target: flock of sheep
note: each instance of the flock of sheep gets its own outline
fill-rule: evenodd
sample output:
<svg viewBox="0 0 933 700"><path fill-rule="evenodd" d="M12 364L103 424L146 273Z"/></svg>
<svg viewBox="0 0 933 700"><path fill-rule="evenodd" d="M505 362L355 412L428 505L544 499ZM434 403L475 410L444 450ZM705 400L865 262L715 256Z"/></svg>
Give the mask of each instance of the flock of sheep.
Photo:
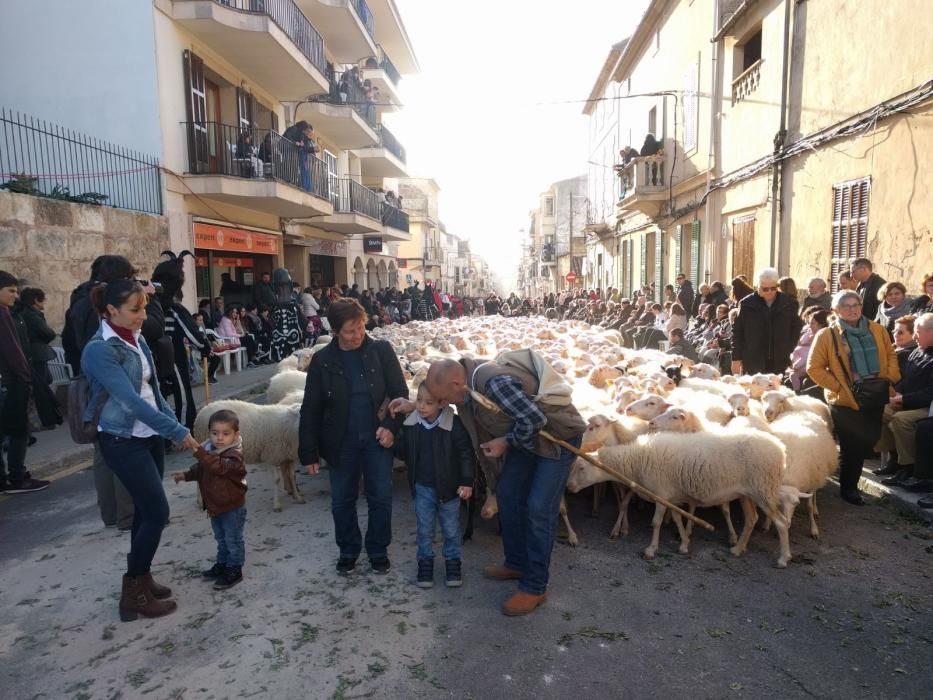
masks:
<svg viewBox="0 0 933 700"><path fill-rule="evenodd" d="M533 347L573 386L573 403L588 421L581 448L612 469L671 502L689 507L721 507L734 556L743 554L758 518L758 508L777 531L781 550L776 564L783 568L791 558L788 529L799 501L808 500L810 534L818 538L816 495L837 467L837 453L828 408L819 401L794 395L773 375L722 377L713 367L656 351L623 348L619 332L595 328L581 322L556 323L542 318L467 317L452 321L420 322L391 326L371 332L374 338L387 340L396 351L413 396L433 359L466 356L494 359L500 351ZM309 362L321 345L300 351L282 361L268 388L265 406L239 401L214 401L198 414L194 436L205 439L209 414L226 407L239 413L246 462L275 465L274 510L280 510L279 485L298 502L304 501L295 478L299 412ZM578 457L572 468L567 490L574 492L612 479L611 475ZM627 509L633 493L617 482L613 484L620 511L610 537L628 533ZM654 558L667 508L656 503L651 541L643 556ZM670 512L680 536L680 553L688 553L692 524ZM740 501L744 525L738 536L732 524L730 502ZM487 518L496 513L495 495L490 493L481 513ZM571 545L577 538L562 507Z"/></svg>

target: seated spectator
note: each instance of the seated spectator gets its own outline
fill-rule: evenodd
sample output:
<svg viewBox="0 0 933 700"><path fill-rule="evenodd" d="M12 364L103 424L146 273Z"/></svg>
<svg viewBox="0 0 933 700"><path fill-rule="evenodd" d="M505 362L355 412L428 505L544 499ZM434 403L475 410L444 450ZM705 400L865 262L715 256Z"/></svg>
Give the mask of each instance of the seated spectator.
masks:
<svg viewBox="0 0 933 700"><path fill-rule="evenodd" d="M254 337L247 333L243 327L240 317L239 307L235 306L231 306L226 311L217 328L218 335L224 338L238 340L240 345L246 348L248 361L248 367L256 367L255 358L258 347Z"/></svg>
<svg viewBox="0 0 933 700"><path fill-rule="evenodd" d="M699 357L693 345L685 339L683 330L679 328L673 328L670 332L669 339L670 345L667 351L670 354L679 355L696 362L699 362Z"/></svg>
<svg viewBox="0 0 933 700"><path fill-rule="evenodd" d="M665 337L669 338L671 330L676 328L685 332L688 326L688 318L685 310L680 304L675 302L670 306L670 314L665 324L664 329Z"/></svg>
<svg viewBox="0 0 933 700"><path fill-rule="evenodd" d="M909 356L918 345L914 337L915 316L904 316L897 319L895 323L894 336L894 347L901 375L903 376Z"/></svg>
<svg viewBox="0 0 933 700"><path fill-rule="evenodd" d="M690 311L691 318L699 318L700 314L700 306L704 304L711 304L711 290L710 286L704 283L699 286L698 292L695 296Z"/></svg>
<svg viewBox="0 0 933 700"><path fill-rule="evenodd" d="M875 320L887 330L892 337L896 320L897 319L908 314L913 304L914 299L907 296L905 285L900 282L895 281L884 283L880 288L877 295L877 299L879 303Z"/></svg>
<svg viewBox="0 0 933 700"><path fill-rule="evenodd" d="M911 314L917 316L926 313L933 312L933 275L927 273L923 278L921 287L922 291L921 295L915 299L911 309Z"/></svg>
<svg viewBox="0 0 933 700"><path fill-rule="evenodd" d="M736 305L744 298L755 292L754 288L740 275L732 280L731 305Z"/></svg>
<svg viewBox="0 0 933 700"><path fill-rule="evenodd" d="M857 291L858 285L858 281L854 279L850 271L842 271L838 277L838 286L840 291L850 290Z"/></svg>
<svg viewBox="0 0 933 700"><path fill-rule="evenodd" d="M206 326L204 313L200 312L193 313L193 319L197 328L204 336L212 346L218 339L217 333L212 329ZM218 381L216 377L216 372L220 365L222 360L220 356L212 353L209 357L208 362L208 373L205 379L206 383L216 384ZM192 347L192 361L196 363L199 368L202 368L203 357L196 347Z"/></svg>
<svg viewBox="0 0 933 700"><path fill-rule="evenodd" d="M258 347L256 355L257 361L261 364L271 364L272 362L270 355L272 334L271 329L267 329L254 303L250 303L245 306L245 312L242 319L244 324L245 330L255 338Z"/></svg>
<svg viewBox="0 0 933 700"><path fill-rule="evenodd" d="M819 307L828 310L830 309L832 296L828 290L826 281L818 277L814 277L809 280L807 286L807 295L804 299L801 308L801 314L805 314L808 309L812 307Z"/></svg>
<svg viewBox="0 0 933 700"><path fill-rule="evenodd" d="M819 330L829 325L829 312L819 306L811 306L804 314L805 324L801 332L799 341L791 356L791 365L786 372L786 376L791 388L797 393L808 393L822 399L822 389L813 383L809 378L806 371L806 365L812 345L813 338Z"/></svg>
<svg viewBox="0 0 933 700"><path fill-rule="evenodd" d="M779 291L787 295L796 304L798 311L794 313L798 313L800 304L798 290L795 281L789 277L780 277L778 283Z"/></svg>
<svg viewBox="0 0 933 700"><path fill-rule="evenodd" d="M915 429L917 422L928 417L930 405L933 401L933 313L928 313L916 319L914 335L918 346L909 356L902 379L895 385L895 393L883 413L881 436L874 449L879 452L896 450L896 465L889 460L887 466L875 473L886 474L896 470L894 476L883 480L882 484L901 486L909 489L918 487L918 480L914 478L915 446Z"/></svg>

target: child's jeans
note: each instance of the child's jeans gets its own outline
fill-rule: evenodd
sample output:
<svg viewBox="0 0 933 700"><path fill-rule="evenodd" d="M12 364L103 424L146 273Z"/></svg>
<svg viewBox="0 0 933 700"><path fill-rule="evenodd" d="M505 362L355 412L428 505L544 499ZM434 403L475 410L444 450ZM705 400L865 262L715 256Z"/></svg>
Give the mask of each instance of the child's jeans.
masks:
<svg viewBox="0 0 933 700"><path fill-rule="evenodd" d="M236 510L230 511L211 518L212 527L218 548L217 563L231 567L242 567L245 559L245 548L243 534L247 510L245 505Z"/></svg>
<svg viewBox="0 0 933 700"><path fill-rule="evenodd" d="M435 488L415 483L415 505L417 525L417 560L434 560L433 545L436 522L439 518L444 541L443 554L445 560L461 559L459 499L455 498L445 503L439 503Z"/></svg>

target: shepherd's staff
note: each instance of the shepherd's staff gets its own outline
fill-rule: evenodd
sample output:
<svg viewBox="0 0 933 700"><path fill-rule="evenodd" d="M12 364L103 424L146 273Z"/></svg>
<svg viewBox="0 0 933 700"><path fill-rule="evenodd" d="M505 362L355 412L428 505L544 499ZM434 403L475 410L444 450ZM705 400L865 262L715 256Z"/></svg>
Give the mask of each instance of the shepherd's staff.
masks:
<svg viewBox="0 0 933 700"><path fill-rule="evenodd" d="M208 359L206 356L202 356L203 376L204 380L205 398L205 405L210 403L210 383L208 373Z"/></svg>
<svg viewBox="0 0 933 700"><path fill-rule="evenodd" d="M684 510L665 499L653 493L627 477L571 444L552 435L545 430L541 430L538 435L553 443L564 448L605 472L624 485L646 499L660 504L677 513L707 530L714 531L714 526L702 519ZM499 406L478 392L470 391L471 397L482 406L495 413L503 413Z"/></svg>

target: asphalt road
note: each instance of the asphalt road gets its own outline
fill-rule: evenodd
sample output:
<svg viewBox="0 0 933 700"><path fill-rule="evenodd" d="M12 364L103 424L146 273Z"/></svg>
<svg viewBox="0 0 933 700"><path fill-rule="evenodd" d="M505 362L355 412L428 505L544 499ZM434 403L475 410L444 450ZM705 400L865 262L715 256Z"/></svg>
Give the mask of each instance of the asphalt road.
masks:
<svg viewBox="0 0 933 700"><path fill-rule="evenodd" d="M296 504L286 497L282 513L271 512L271 472L251 466L245 582L227 592L215 592L197 576L212 560L214 545L207 518L197 510L193 484L166 484L173 512L153 573L174 588L180 610L163 619L120 624L116 606L128 536L100 526L90 472L82 472L56 482L49 491L0 501L0 690L3 698L573 698L798 698L928 698L933 682L933 530L878 505L857 509L839 502L831 485L820 495L822 542L811 540L801 511L791 531L793 561L785 571L774 568L778 544L773 534L755 532L747 555L737 559L729 553L719 515L706 511L717 532L695 532L690 556L677 555L676 529L665 527L659 557L650 563L640 557L649 537L650 508L633 510L630 536L616 541L607 539L616 511L609 501L593 519L587 494L570 498L571 516L581 541L577 549L560 542L554 552L549 601L528 618L504 619L498 608L513 586L481 579L480 568L502 556L494 523L482 523L464 551L465 587L424 590L414 587L414 520L403 474L396 475L393 569L385 578L360 570L348 580L336 577L326 477L299 479L309 503ZM168 473L189 463L183 454L169 457Z"/></svg>

